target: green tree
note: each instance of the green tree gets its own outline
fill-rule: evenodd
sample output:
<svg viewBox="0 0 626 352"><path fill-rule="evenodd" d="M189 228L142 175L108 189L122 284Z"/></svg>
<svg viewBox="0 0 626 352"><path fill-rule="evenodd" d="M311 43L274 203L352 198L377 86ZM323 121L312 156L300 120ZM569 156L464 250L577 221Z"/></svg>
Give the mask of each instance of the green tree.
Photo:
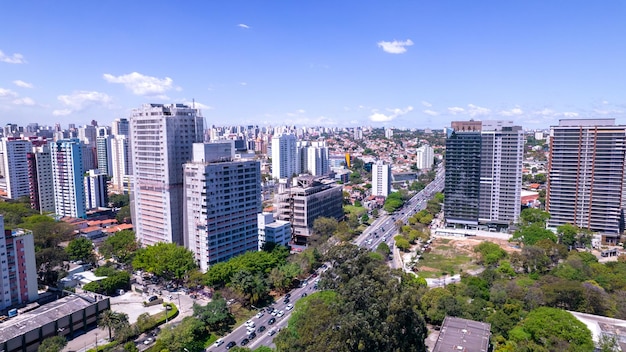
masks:
<svg viewBox="0 0 626 352"><path fill-rule="evenodd" d="M594 351L594 345L591 333L585 324L576 319L572 314L560 309L545 307L541 307L530 312L525 319L509 332L509 339L516 343L522 344L529 341L549 351Z"/></svg>
<svg viewBox="0 0 626 352"><path fill-rule="evenodd" d="M395 237L394 238L396 247L403 251L407 251L410 247L410 244L408 240L407 239L400 235L399 235Z"/></svg>
<svg viewBox="0 0 626 352"><path fill-rule="evenodd" d="M100 254L106 258L115 258L119 263L129 264L132 260L133 256L139 247L135 237L134 231L124 230L107 237L98 249Z"/></svg>
<svg viewBox="0 0 626 352"><path fill-rule="evenodd" d="M173 243L165 243L161 242L139 250L136 254L133 260L133 267L138 270L143 270L168 280L175 279L182 280L188 272L196 268L194 256L192 252L185 248Z"/></svg>
<svg viewBox="0 0 626 352"><path fill-rule="evenodd" d="M235 273L232 277L229 286L233 288L237 292L242 295L244 299L249 305L253 305L260 301L266 299L269 293L269 288L261 273L252 273L246 270L242 270Z"/></svg>
<svg viewBox="0 0 626 352"><path fill-rule="evenodd" d="M551 231L544 228L544 225L538 223L534 223L526 226L523 226L515 232L511 238L511 241L516 241L521 242L526 245L532 245L536 244L539 240L547 239L552 241L556 243L557 239L556 235Z"/></svg>
<svg viewBox="0 0 626 352"><path fill-rule="evenodd" d="M230 312L227 304L223 297L212 301L203 306L194 303L193 308L194 316L196 317L204 323L210 331L219 335L223 334L230 330L235 323L234 317Z"/></svg>
<svg viewBox="0 0 626 352"><path fill-rule="evenodd" d="M66 251L70 260L87 262L91 263L95 263L95 257L93 253L93 243L85 237L79 237L71 241L70 241L66 249Z"/></svg>
<svg viewBox="0 0 626 352"><path fill-rule="evenodd" d="M46 338L42 341L37 350L37 352L60 352L67 344L65 337L61 336L54 336Z"/></svg>
<svg viewBox="0 0 626 352"><path fill-rule="evenodd" d="M131 221L131 216L130 207L129 205L125 205L120 208L116 215L116 220L120 223L130 223Z"/></svg>
<svg viewBox="0 0 626 352"><path fill-rule="evenodd" d="M109 197L109 203L110 203L112 207L120 208L129 205L130 203L129 195L127 194L111 194Z"/></svg>
<svg viewBox="0 0 626 352"><path fill-rule="evenodd" d="M313 222L313 231L318 234L324 238L326 238L334 234L337 229L338 224L337 220L333 218L323 217L317 217Z"/></svg>
<svg viewBox="0 0 626 352"><path fill-rule="evenodd" d="M98 322L98 326L108 329L109 337L110 342L113 338L112 331L113 331L117 334L124 329L127 329L129 326L128 315L124 313L113 312L110 308L101 313Z"/></svg>
<svg viewBox="0 0 626 352"><path fill-rule="evenodd" d="M170 351L185 351L185 349L191 352L203 352L205 349L202 343L206 340L208 333L203 324L199 319L192 317L185 317L180 324L174 326L170 325L162 329L156 342L152 349L156 351L161 351L165 350Z"/></svg>
<svg viewBox="0 0 626 352"><path fill-rule="evenodd" d="M474 253L480 253L481 262L487 265L494 265L498 263L502 259L506 258L507 254L500 246L492 242L484 241L474 248Z"/></svg>
<svg viewBox="0 0 626 352"><path fill-rule="evenodd" d="M386 198L383 207L383 209L388 212L391 213L395 211L401 207L404 203L404 201L400 192L393 192Z"/></svg>
<svg viewBox="0 0 626 352"><path fill-rule="evenodd" d="M546 212L539 209L531 208L527 208L521 211L520 218L520 224L524 226L532 224L538 224L542 227L545 227L546 222L550 217L549 213Z"/></svg>
<svg viewBox="0 0 626 352"><path fill-rule="evenodd" d="M390 253L391 255L391 250L387 244L388 243L382 242L377 246L377 247L376 251L385 257L387 257Z"/></svg>

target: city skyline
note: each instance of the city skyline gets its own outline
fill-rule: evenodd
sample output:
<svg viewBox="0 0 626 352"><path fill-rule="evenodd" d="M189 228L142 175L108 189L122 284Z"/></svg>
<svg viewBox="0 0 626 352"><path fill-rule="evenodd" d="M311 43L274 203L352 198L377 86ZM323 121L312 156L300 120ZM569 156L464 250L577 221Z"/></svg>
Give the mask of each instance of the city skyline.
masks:
<svg viewBox="0 0 626 352"><path fill-rule="evenodd" d="M103 126L118 118L129 118L132 109L145 103L196 103L209 125L284 125L342 127L357 126L423 128L443 128L455 119L512 120L526 128L547 128L563 118L615 118L617 124L626 124L626 73L621 64L626 61L626 49L621 39L626 33L626 6L621 1L550 3L535 1L516 3L488 1L477 4L454 1L438 3L401 1L392 4L372 2L297 2L261 3L242 1L175 6L170 2L51 3L28 1L3 5L5 32L0 41L0 123L86 124L95 119Z"/></svg>

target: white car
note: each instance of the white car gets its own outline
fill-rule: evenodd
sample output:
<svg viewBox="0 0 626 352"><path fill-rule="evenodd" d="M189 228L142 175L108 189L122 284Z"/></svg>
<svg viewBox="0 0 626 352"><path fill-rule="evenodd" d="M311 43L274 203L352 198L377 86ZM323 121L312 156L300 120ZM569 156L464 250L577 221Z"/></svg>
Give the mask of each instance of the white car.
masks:
<svg viewBox="0 0 626 352"><path fill-rule="evenodd" d="M259 312L258 314L257 312L256 318L260 319L260 318L264 316L264 313L263 312Z"/></svg>
<svg viewBox="0 0 626 352"><path fill-rule="evenodd" d="M292 304L288 304L286 307L286 310L289 311L293 309L293 305Z"/></svg>
<svg viewBox="0 0 626 352"><path fill-rule="evenodd" d="M276 316L278 312L277 310L273 310L271 313L272 316Z"/></svg>
<svg viewBox="0 0 626 352"><path fill-rule="evenodd" d="M267 334L268 336L272 336L276 334L276 330L272 329L270 330L269 330Z"/></svg>
<svg viewBox="0 0 626 352"><path fill-rule="evenodd" d="M152 338L147 338L149 339L146 339L143 343L146 345L150 344L153 340Z"/></svg>
<svg viewBox="0 0 626 352"><path fill-rule="evenodd" d="M277 317L281 317L285 314L284 313L282 310L277 313Z"/></svg>
<svg viewBox="0 0 626 352"><path fill-rule="evenodd" d="M225 341L221 338L219 338L219 339L215 341L214 346L214 347L218 347L222 345L224 342Z"/></svg>
<svg viewBox="0 0 626 352"><path fill-rule="evenodd" d="M255 327L255 323L251 320L248 320L245 324L246 326L250 328L254 328Z"/></svg>

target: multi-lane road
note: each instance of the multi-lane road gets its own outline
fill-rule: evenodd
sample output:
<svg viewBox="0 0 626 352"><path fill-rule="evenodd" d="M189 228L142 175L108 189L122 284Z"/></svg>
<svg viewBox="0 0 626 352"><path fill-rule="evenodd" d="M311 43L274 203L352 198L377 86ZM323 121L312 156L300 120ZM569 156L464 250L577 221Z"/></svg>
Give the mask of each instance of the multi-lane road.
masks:
<svg viewBox="0 0 626 352"><path fill-rule="evenodd" d="M440 192L444 189L445 177L445 169L441 166L437 171L435 179L431 182L422 190L416 194L400 209L393 214L383 215L377 219L360 235L353 242L360 246L375 250L381 242L386 242L392 249L394 244L394 235L397 234L396 222L401 220L404 224L411 216L425 208L428 201L435 193ZM392 264L397 261L393 260Z"/></svg>
<svg viewBox="0 0 626 352"><path fill-rule="evenodd" d="M212 345L205 351L219 352L228 350L227 346L232 342L237 346L242 346L243 339L247 339L250 341L244 346L254 349L260 346L273 346L273 339L278 331L287 325L288 320L293 310L288 308L288 305L294 306L297 301L302 298L305 293L307 295L315 291L315 282L321 273L326 270L324 267L317 270L315 274L316 278L310 277L305 286L296 288L289 292L289 301L285 303L285 296L282 297L269 307L262 310L262 312L248 321L254 323L254 328L248 329L250 324L243 324L221 339L224 342L219 346ZM270 314L269 308L284 312L282 316ZM255 331L256 337L250 339L249 331ZM274 319L274 323L270 324L270 319ZM275 332L270 335L270 331Z"/></svg>

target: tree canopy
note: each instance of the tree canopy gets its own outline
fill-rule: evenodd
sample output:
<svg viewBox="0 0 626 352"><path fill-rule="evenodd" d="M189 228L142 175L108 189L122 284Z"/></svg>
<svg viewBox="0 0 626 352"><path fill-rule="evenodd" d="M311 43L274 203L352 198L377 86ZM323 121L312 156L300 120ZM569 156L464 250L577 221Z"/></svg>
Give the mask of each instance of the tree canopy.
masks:
<svg viewBox="0 0 626 352"><path fill-rule="evenodd" d="M88 239L84 237L79 237L71 241L70 241L66 249L69 259L75 261L82 261L88 263L95 263L96 259L93 250L93 246L92 242Z"/></svg>
<svg viewBox="0 0 626 352"><path fill-rule="evenodd" d="M327 258L332 264L332 268L322 278L319 285L323 291L299 300L287 328L280 332L275 341L278 351L355 351L359 350L386 351L426 351L424 340L426 336L425 324L419 309L419 298L422 292L419 284L406 274L390 269L379 256L350 244L344 244L331 248Z"/></svg>
<svg viewBox="0 0 626 352"><path fill-rule="evenodd" d="M138 250L133 260L133 267L138 270L143 270L165 279L169 280L174 279L182 280L188 272L196 267L194 256L192 252L185 248L173 243L165 243L161 242L142 249Z"/></svg>
<svg viewBox="0 0 626 352"><path fill-rule="evenodd" d="M101 255L108 259L114 257L119 263L129 264L132 260L132 258L139 247L133 231L127 230L123 230L107 237L98 249Z"/></svg>

